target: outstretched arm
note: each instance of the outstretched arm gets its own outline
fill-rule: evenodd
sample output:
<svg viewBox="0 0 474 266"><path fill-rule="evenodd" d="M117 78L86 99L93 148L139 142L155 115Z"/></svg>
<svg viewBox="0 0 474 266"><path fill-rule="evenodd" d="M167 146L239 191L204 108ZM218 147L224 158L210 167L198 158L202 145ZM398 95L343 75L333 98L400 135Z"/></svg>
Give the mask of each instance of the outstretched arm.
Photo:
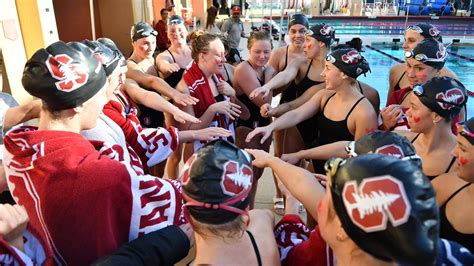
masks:
<svg viewBox="0 0 474 266"><path fill-rule="evenodd" d="M333 157L346 158L349 156L345 150L345 148L350 141L339 141L332 143L328 144L305 150L301 150L297 152L288 154L283 154L281 157L282 160L291 164L295 164L299 161L303 159L323 160L327 160Z"/></svg>
<svg viewBox="0 0 474 266"><path fill-rule="evenodd" d="M134 80L127 79L125 84L124 89L127 94L134 102L162 112L170 113L175 119L177 121L181 123L185 123L186 121L192 123L200 123L199 119L198 119L183 111L163 98L158 94L144 89L139 86Z"/></svg>
<svg viewBox="0 0 474 266"><path fill-rule="evenodd" d="M269 154L261 150L245 149L254 156L253 165L260 168L270 167L279 179L296 199L303 203L303 204L313 217L317 220L317 207L320 201L324 196L325 190L312 174L308 171L304 169L287 163L274 156Z"/></svg>
<svg viewBox="0 0 474 266"><path fill-rule="evenodd" d="M133 63L128 63L128 70L126 74L126 77L134 80L143 87L147 88L151 88L164 95L174 100L178 104L185 106L187 105L191 105L195 104L198 100L192 96L183 94L169 86L164 80L158 77L148 74L142 72L135 67L129 67Z"/></svg>

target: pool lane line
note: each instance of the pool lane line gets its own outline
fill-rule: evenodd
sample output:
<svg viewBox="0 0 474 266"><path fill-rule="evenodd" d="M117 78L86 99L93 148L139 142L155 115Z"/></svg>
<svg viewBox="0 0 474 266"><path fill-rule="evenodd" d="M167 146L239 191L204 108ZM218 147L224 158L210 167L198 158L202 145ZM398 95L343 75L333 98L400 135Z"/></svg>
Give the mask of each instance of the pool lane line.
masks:
<svg viewBox="0 0 474 266"><path fill-rule="evenodd" d="M474 59L469 57L464 56L459 54L448 51L449 54L462 59L472 62L474 62Z"/></svg>
<svg viewBox="0 0 474 266"><path fill-rule="evenodd" d="M376 48L369 45L365 45L365 47L366 47L377 52L382 54L398 62L399 63L404 63L404 61L387 53L386 53L381 50Z"/></svg>

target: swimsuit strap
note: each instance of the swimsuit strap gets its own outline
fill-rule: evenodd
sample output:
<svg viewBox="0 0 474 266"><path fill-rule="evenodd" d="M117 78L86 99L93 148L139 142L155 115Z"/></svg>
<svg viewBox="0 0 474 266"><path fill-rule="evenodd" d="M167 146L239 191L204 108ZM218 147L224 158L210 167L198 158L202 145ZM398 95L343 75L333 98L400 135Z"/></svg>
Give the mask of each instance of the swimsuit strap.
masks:
<svg viewBox="0 0 474 266"><path fill-rule="evenodd" d="M326 106L330 99L334 96L335 96L336 93L334 93L334 94L330 96L323 106L322 110L320 111L323 113Z"/></svg>
<svg viewBox="0 0 474 266"><path fill-rule="evenodd" d="M174 63L176 63L175 57L174 57L172 53L168 48L167 50L170 54L172 58Z"/></svg>
<svg viewBox="0 0 474 266"><path fill-rule="evenodd" d="M422 133L418 133L411 141L412 144L415 142L420 135Z"/></svg>
<svg viewBox="0 0 474 266"><path fill-rule="evenodd" d="M356 101L356 102L352 107L348 113L345 119L346 121L350 115L355 108L365 97L363 95L361 98Z"/></svg>
<svg viewBox="0 0 474 266"><path fill-rule="evenodd" d="M263 265L262 264L260 253L258 249L258 247L254 238L253 234L249 231L248 230L246 231L250 238L254 251L255 251L258 263L259 266Z"/></svg>

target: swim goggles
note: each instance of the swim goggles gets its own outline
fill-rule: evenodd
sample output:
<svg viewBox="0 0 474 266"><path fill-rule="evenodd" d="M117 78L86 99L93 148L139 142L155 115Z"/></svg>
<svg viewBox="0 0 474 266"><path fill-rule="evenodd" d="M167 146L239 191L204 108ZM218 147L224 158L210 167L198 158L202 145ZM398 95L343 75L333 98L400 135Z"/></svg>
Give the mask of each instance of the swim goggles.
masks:
<svg viewBox="0 0 474 266"><path fill-rule="evenodd" d="M424 92L424 90L423 86L419 85L415 85L412 90L415 95L419 97L425 97L430 98L432 97L427 96ZM432 99L438 102L442 103L447 104L461 108L464 106L464 102L461 104L456 103L443 100L444 99L436 98L432 98Z"/></svg>
<svg viewBox="0 0 474 266"><path fill-rule="evenodd" d="M418 61L423 62L445 62L447 57L447 53L444 51L439 51L442 55L442 57L440 58L430 58L425 54L420 53L415 55L413 50L409 51L405 51L405 57L408 58L413 58Z"/></svg>
<svg viewBox="0 0 474 266"><path fill-rule="evenodd" d="M336 58L335 58L330 54L326 56L326 61L330 62L331 63L335 63L336 62Z"/></svg>
<svg viewBox="0 0 474 266"><path fill-rule="evenodd" d="M176 24L180 24L184 23L184 20L181 18L174 18L170 20L169 19L168 25L170 26Z"/></svg>
<svg viewBox="0 0 474 266"><path fill-rule="evenodd" d="M340 165L342 165L345 161L344 159L338 158L332 158L328 160L327 160L325 164L324 165L324 169L326 173L327 176L331 177L335 176Z"/></svg>
<svg viewBox="0 0 474 266"><path fill-rule="evenodd" d="M423 33L423 28L422 30L419 26L415 25L411 25L407 27L406 30L406 31L410 30L420 33L420 34Z"/></svg>
<svg viewBox="0 0 474 266"><path fill-rule="evenodd" d="M465 122L460 122L455 125L457 125L458 133L462 136L467 138L468 137L474 139L474 134L469 128L465 126Z"/></svg>

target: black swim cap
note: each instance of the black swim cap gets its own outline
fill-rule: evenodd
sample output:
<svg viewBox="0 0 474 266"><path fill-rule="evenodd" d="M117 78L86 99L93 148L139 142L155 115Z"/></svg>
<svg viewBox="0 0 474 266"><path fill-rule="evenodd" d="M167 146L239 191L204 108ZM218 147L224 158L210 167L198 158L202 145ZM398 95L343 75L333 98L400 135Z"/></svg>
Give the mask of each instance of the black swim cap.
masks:
<svg viewBox="0 0 474 266"><path fill-rule="evenodd" d="M126 64L125 58L123 56L118 50L113 50L109 48L109 47L98 41L93 41L85 40L81 42L86 45L92 50L95 55L97 59L102 65L105 71L107 76L110 76L113 72L118 66L125 66Z"/></svg>
<svg viewBox="0 0 474 266"><path fill-rule="evenodd" d="M301 25L305 26L308 30L309 26L309 23L307 17L303 14L299 13L292 15L290 22L289 20L288 29L289 29L293 26L298 24Z"/></svg>
<svg viewBox="0 0 474 266"><path fill-rule="evenodd" d="M463 127L462 130L459 130L459 134L465 138L473 145L474 145L474 117L470 118L470 119L463 123L461 123L458 125Z"/></svg>
<svg viewBox="0 0 474 266"><path fill-rule="evenodd" d="M119 66L125 66L127 65L126 60L123 54L120 50L115 43L115 42L108 38L100 38L96 41L103 44L110 49L115 53L115 56L119 58Z"/></svg>
<svg viewBox="0 0 474 266"><path fill-rule="evenodd" d="M377 131L368 134L356 141L352 141L346 146L346 150L351 157L355 157L362 154L368 154L372 153L390 155L402 160L409 160L421 167L421 158L417 155L414 147L410 141L405 137L390 131Z"/></svg>
<svg viewBox="0 0 474 266"><path fill-rule="evenodd" d="M328 61L335 65L338 69L350 77L355 79L362 74L364 74L371 70L367 61L356 49L350 48L341 48L343 49L338 49L329 54L326 58L326 61Z"/></svg>
<svg viewBox="0 0 474 266"><path fill-rule="evenodd" d="M422 35L425 39L431 39L435 40L439 42L442 42L442 37L439 30L433 25L432 24L424 23L419 23L421 24L411 25L407 27L406 31L411 30L417 32Z"/></svg>
<svg viewBox="0 0 474 266"><path fill-rule="evenodd" d="M333 41L335 37L335 29L330 26L329 24L324 23L320 23L313 26L307 31L306 35L314 38L324 43L328 47L330 46Z"/></svg>
<svg viewBox="0 0 474 266"><path fill-rule="evenodd" d="M416 46L413 50L405 52L405 58L412 58L427 65L437 69L442 69L446 61L447 61L448 55L447 51L443 44L436 41L432 39L425 39Z"/></svg>
<svg viewBox="0 0 474 266"><path fill-rule="evenodd" d="M432 111L445 118L452 118L460 113L460 112L467 102L468 99L466 90L463 84L456 80L448 77L436 77L421 85L415 85L413 89L414 94L419 97L420 101Z"/></svg>
<svg viewBox="0 0 474 266"><path fill-rule="evenodd" d="M45 48L39 49L26 63L22 79L22 83L26 91L30 94L43 100L51 110L57 111L76 107L93 97L106 83L106 75L104 70L101 65L92 52L86 45L76 42L65 43L61 41L58 41Z"/></svg>
<svg viewBox="0 0 474 266"><path fill-rule="evenodd" d="M387 261L393 261L399 264L422 265L433 265L436 257L439 235L439 226L438 207L434 191L429 181L420 168L409 162L398 159L392 156L377 154L364 154L339 163L339 159L334 159L327 162L331 179L330 189L335 210L346 233L361 249L379 259Z"/></svg>
<svg viewBox="0 0 474 266"><path fill-rule="evenodd" d="M158 34L148 23L141 21L132 26L131 31L131 38L133 42L139 40L139 39L149 37L150 35L155 36Z"/></svg>
<svg viewBox="0 0 474 266"><path fill-rule="evenodd" d="M181 176L183 187L182 193L186 203L185 205L192 217L199 222L210 224L221 224L232 221L240 215L246 213L245 209L248 207L248 194L251 190L254 181L250 155L233 144L224 140L215 140L205 145L187 161Z"/></svg>

